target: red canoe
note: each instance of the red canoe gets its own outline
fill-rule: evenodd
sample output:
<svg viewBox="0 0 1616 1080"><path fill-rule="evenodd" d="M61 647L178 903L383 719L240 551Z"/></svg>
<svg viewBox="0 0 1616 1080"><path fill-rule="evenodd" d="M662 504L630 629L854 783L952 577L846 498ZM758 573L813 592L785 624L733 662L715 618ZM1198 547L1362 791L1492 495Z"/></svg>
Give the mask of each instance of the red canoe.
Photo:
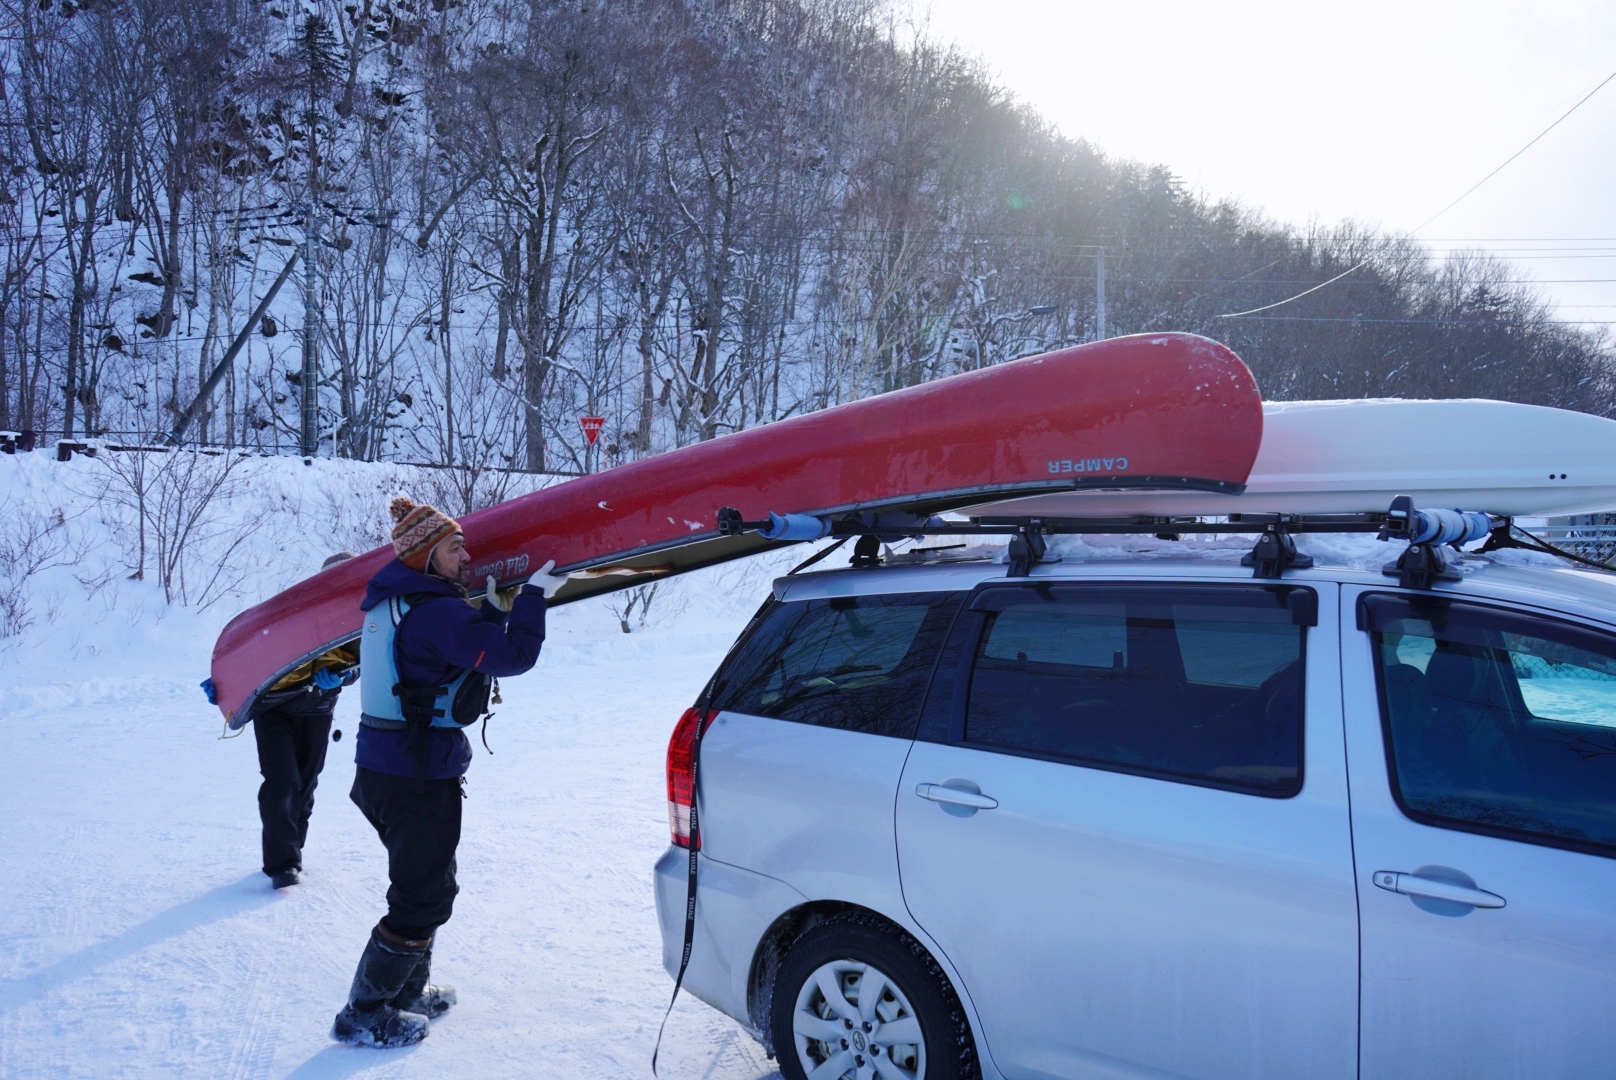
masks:
<svg viewBox="0 0 1616 1080"><path fill-rule="evenodd" d="M492 574L502 585L521 581L552 558L560 571L608 570L603 575L573 578L551 604L569 602L661 575L684 572L780 545L758 535L722 536L715 525L718 509L732 506L748 519L795 512L822 516L876 509L930 514L1004 498L1086 487L1242 492L1260 443L1263 409L1250 371L1228 347L1190 334L1162 334L1117 338L979 370L728 435L560 484L462 518L475 583ZM299 583L236 617L216 642L211 669L221 710L234 728L244 724L256 695L301 663L359 635L364 585L393 555L383 547Z"/></svg>

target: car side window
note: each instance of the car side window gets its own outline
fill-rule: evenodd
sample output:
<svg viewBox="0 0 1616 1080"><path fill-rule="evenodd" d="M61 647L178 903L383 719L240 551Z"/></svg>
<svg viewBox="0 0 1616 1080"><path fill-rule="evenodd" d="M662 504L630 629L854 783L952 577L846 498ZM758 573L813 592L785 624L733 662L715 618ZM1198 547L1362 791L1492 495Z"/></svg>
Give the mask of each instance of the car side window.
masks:
<svg viewBox="0 0 1616 1080"><path fill-rule="evenodd" d="M781 603L748 635L727 666L721 708L758 716L912 739L938 651L963 597L957 592L845 597Z"/></svg>
<svg viewBox="0 0 1616 1080"><path fill-rule="evenodd" d="M1616 855L1616 636L1565 621L1441 598L1372 593L1363 599L1360 618L1373 637L1391 784L1404 813L1424 823L1605 855Z"/></svg>
<svg viewBox="0 0 1616 1080"><path fill-rule="evenodd" d="M968 744L1275 797L1293 796L1300 790L1304 626L1316 615L1316 595L1294 586L1029 586L986 589L972 605L983 617L964 703L963 738ZM1304 591L1311 602L1292 603Z"/></svg>

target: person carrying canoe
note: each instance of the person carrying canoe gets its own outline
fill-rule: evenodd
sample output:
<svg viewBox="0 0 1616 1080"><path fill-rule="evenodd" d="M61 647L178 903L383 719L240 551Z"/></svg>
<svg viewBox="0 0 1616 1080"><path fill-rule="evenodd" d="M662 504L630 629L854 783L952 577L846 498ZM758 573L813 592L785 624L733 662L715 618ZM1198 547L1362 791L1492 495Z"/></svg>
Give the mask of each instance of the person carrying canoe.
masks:
<svg viewBox="0 0 1616 1080"><path fill-rule="evenodd" d="M564 582L549 562L522 587L496 592L491 577L480 610L467 601L471 561L459 524L435 508L400 496L390 503L396 557L372 578L360 608L365 612L360 641L362 716L356 739L356 769L351 798L375 828L389 856L388 913L378 921L361 956L346 1006L336 1015L330 1037L345 1044L385 1047L412 1045L428 1035L428 1021L444 1014L457 1000L452 987L429 985L433 935L450 917L457 888L455 852L460 838L465 777L472 751L463 729L487 714L491 678L521 674L535 666L545 635L545 602Z"/></svg>
<svg viewBox="0 0 1616 1080"><path fill-rule="evenodd" d="M357 679L358 653L352 646L340 646L294 668L255 700L251 715L262 780L258 794L262 833L262 869L274 890L285 889L298 884L317 783L325 762L336 702L342 688ZM321 565L322 571L354 557L354 553L345 551L330 555ZM201 684L211 705L217 703L211 678Z"/></svg>

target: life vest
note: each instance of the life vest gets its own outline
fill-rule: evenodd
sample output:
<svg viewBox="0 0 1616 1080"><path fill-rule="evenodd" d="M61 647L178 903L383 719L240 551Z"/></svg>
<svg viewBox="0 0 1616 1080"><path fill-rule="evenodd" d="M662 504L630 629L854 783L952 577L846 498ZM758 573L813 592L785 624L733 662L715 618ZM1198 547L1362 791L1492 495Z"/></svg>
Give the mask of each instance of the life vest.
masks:
<svg viewBox="0 0 1616 1080"><path fill-rule="evenodd" d="M405 599L393 598L367 612L360 642L362 724L386 730L398 730L410 726L403 700L410 697L423 714L430 705L430 727L458 729L471 725L483 716L487 707L488 682L484 674L468 668L447 683L433 688L408 688L401 683L396 660L396 637L398 626L411 607Z"/></svg>

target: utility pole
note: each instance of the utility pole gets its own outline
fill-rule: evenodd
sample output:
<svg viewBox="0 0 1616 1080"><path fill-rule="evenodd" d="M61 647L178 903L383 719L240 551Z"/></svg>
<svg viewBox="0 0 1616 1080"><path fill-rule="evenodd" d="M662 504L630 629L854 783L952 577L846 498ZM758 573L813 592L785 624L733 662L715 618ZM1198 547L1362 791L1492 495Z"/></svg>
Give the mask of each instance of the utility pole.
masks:
<svg viewBox="0 0 1616 1080"><path fill-rule="evenodd" d="M1097 340L1106 338L1105 277L1105 247L1097 248L1096 275L1096 310L1095 331Z"/></svg>
<svg viewBox="0 0 1616 1080"><path fill-rule="evenodd" d="M340 65L335 39L320 14L310 13L305 16L298 32L298 46L301 58L307 65L308 101L304 119L306 130L306 177L308 197L304 212L305 248L305 309L301 390L301 451L306 463L311 462L318 448L318 401L319 357L322 323L318 253L320 241L321 163L318 139L321 120L319 108L321 89L331 84Z"/></svg>
<svg viewBox="0 0 1616 1080"><path fill-rule="evenodd" d="M305 280L303 350L303 364L301 384L301 453L306 459L315 456L318 445L318 406L319 348L322 326L318 261L318 250L320 221L315 208L311 203L305 216Z"/></svg>

